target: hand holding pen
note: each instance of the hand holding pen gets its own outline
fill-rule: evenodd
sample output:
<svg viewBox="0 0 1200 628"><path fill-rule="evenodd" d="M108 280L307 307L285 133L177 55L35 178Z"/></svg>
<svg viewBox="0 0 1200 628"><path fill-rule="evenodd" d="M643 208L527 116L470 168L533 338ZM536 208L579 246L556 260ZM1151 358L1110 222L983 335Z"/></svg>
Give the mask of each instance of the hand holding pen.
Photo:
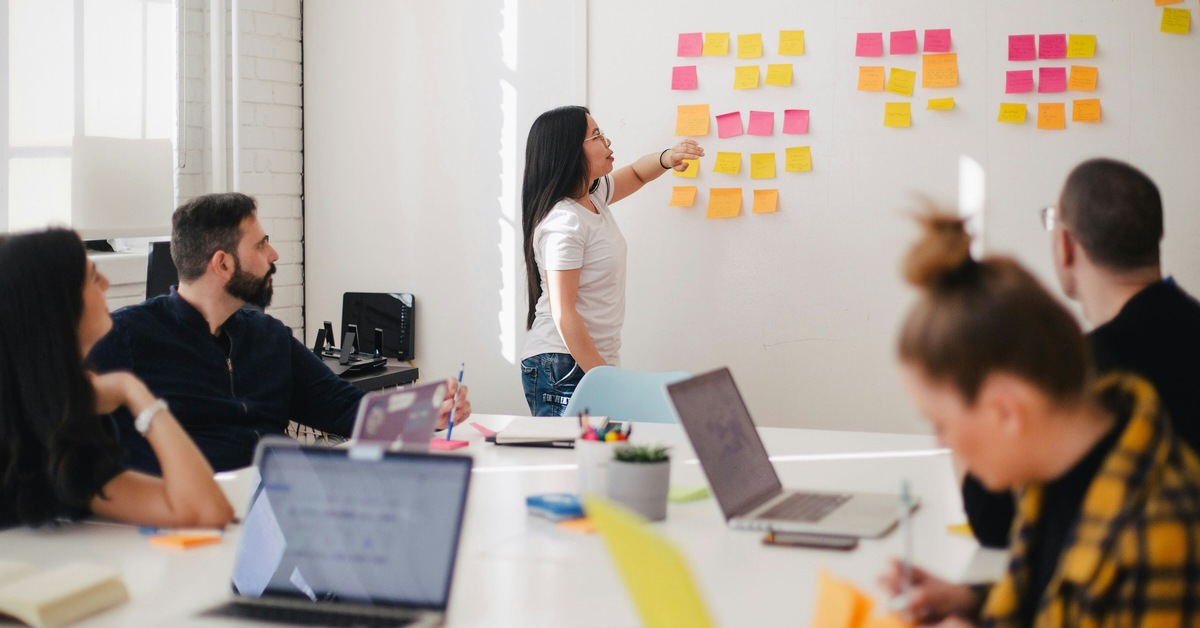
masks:
<svg viewBox="0 0 1200 628"><path fill-rule="evenodd" d="M457 382L454 378L447 380L448 385L446 395L439 411L438 429L448 428L452 431L452 426L461 423L471 416L471 403L468 397L468 387L460 384L463 376L464 366L460 370ZM451 438L448 431L447 439Z"/></svg>

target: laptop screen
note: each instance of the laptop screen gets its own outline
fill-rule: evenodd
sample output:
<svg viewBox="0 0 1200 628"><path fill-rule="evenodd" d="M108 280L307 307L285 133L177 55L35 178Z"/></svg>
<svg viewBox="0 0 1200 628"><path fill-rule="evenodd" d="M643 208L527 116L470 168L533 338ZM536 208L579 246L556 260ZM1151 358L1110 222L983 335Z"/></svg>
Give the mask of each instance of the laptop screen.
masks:
<svg viewBox="0 0 1200 628"><path fill-rule="evenodd" d="M263 444L259 457L260 484L244 520L232 587L240 596L284 596L321 602L347 602L445 611L447 604L473 461L469 457L407 453L391 453L370 457L352 456L352 450Z"/></svg>
<svg viewBox="0 0 1200 628"><path fill-rule="evenodd" d="M782 487L743 400L728 369L724 368L683 381L668 385L667 389L680 420L697 454L713 492L727 519L741 514L781 491Z"/></svg>

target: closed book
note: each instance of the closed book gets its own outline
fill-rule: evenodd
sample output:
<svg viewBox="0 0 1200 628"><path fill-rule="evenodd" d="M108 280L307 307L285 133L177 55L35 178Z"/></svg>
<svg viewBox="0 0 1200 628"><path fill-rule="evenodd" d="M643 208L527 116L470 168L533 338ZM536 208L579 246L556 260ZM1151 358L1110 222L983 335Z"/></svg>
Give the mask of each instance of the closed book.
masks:
<svg viewBox="0 0 1200 628"><path fill-rule="evenodd" d="M48 570L41 571L31 565L0 560L0 612L35 627L51 627L65 625L129 600L129 595L120 573L114 568L86 563L74 563Z"/></svg>

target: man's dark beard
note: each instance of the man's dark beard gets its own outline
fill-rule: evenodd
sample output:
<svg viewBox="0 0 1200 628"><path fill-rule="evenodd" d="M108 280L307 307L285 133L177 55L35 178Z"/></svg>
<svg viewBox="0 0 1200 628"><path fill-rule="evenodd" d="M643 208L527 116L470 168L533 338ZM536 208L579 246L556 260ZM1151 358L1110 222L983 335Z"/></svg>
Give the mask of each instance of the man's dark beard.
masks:
<svg viewBox="0 0 1200 628"><path fill-rule="evenodd" d="M273 287L271 278L276 271L276 266L272 263L266 275L261 278L242 270L239 259L234 255L235 269L234 275L226 285L225 289L227 293L246 302L264 309L270 305L273 295Z"/></svg>

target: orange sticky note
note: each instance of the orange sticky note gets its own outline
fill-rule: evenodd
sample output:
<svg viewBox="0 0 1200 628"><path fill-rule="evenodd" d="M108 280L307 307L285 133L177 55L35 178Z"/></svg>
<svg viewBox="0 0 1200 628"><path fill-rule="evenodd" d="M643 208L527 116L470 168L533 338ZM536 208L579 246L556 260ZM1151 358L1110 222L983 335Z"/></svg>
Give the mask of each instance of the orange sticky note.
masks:
<svg viewBox="0 0 1200 628"><path fill-rule="evenodd" d="M1002 123L1023 124L1025 121L1027 109L1025 103L1001 103L997 121Z"/></svg>
<svg viewBox="0 0 1200 628"><path fill-rule="evenodd" d="M1068 81L1068 89L1078 91L1093 91L1096 89L1098 74L1098 68L1091 66L1079 66L1071 65Z"/></svg>
<svg viewBox="0 0 1200 628"><path fill-rule="evenodd" d="M778 189L755 189L754 193L752 211L753 214L769 213L773 213L777 211L778 201Z"/></svg>
<svg viewBox="0 0 1200 628"><path fill-rule="evenodd" d="M933 88L954 87L958 85L958 66L956 53L946 53L942 54L923 54L922 77L922 87Z"/></svg>
<svg viewBox="0 0 1200 628"><path fill-rule="evenodd" d="M707 212L707 218L711 219L736 217L739 215L742 201L742 188L711 188L709 194L709 202Z"/></svg>
<svg viewBox="0 0 1200 628"><path fill-rule="evenodd" d="M677 109L677 117L676 136L706 136L709 132L710 117L709 112L709 105L705 104L698 105L679 105Z"/></svg>
<svg viewBox="0 0 1200 628"><path fill-rule="evenodd" d="M876 615L871 617L862 624L862 628L912 628L913 624L908 623L898 615L893 613L886 613L888 614Z"/></svg>
<svg viewBox="0 0 1200 628"><path fill-rule="evenodd" d="M861 91L883 91L885 86L885 68L882 66L860 66L859 73L858 85L857 89Z"/></svg>
<svg viewBox="0 0 1200 628"><path fill-rule="evenodd" d="M674 176L688 178L697 178L700 168L698 159L693 159L691 160L683 160L683 163L686 164L686 168L682 171L673 169L672 172Z"/></svg>
<svg viewBox="0 0 1200 628"><path fill-rule="evenodd" d="M885 111L884 126L896 128L911 127L911 103L905 102L887 102L885 105Z"/></svg>
<svg viewBox="0 0 1200 628"><path fill-rule="evenodd" d="M1068 38L1067 58L1082 58L1093 57L1095 53L1096 43L1096 35L1071 34Z"/></svg>
<svg viewBox="0 0 1200 628"><path fill-rule="evenodd" d="M907 96L912 96L916 78L916 72L899 68L892 68L886 86L886 91L892 93Z"/></svg>
<svg viewBox="0 0 1200 628"><path fill-rule="evenodd" d="M1072 121L1077 122L1087 122L1092 123L1101 121L1101 106L1100 99L1083 99L1073 101L1073 108Z"/></svg>
<svg viewBox="0 0 1200 628"><path fill-rule="evenodd" d="M1038 111L1037 128L1049 130L1061 130L1066 128L1065 109L1065 103L1038 103Z"/></svg>
<svg viewBox="0 0 1200 628"><path fill-rule="evenodd" d="M851 583L836 578L823 570L819 575L815 614L811 625L826 628L860 628L869 616L874 602Z"/></svg>
<svg viewBox="0 0 1200 628"><path fill-rule="evenodd" d="M697 191L697 186L674 186L669 204L672 207L693 207Z"/></svg>
<svg viewBox="0 0 1200 628"><path fill-rule="evenodd" d="M595 532L596 528L593 522L588 517L581 517L579 518L571 519L558 522L558 527L564 530L580 534L591 534Z"/></svg>
<svg viewBox="0 0 1200 628"><path fill-rule="evenodd" d="M1156 6L1163 6L1176 4L1180 4L1184 2L1184 0L1155 0Z"/></svg>
<svg viewBox="0 0 1200 628"><path fill-rule="evenodd" d="M759 87L760 68L756 65L751 66L739 66L735 68L734 90L749 89L754 89Z"/></svg>
<svg viewBox="0 0 1200 628"><path fill-rule="evenodd" d="M802 146L800 147L790 147L785 149L785 171L790 172L799 172L812 171L812 166L811 146Z"/></svg>
<svg viewBox="0 0 1200 628"><path fill-rule="evenodd" d="M150 537L150 544L158 547L162 547L178 549L187 549L220 542L223 538L218 534L164 534Z"/></svg>
<svg viewBox="0 0 1200 628"><path fill-rule="evenodd" d="M1164 8L1160 28L1161 32L1175 34L1187 35L1190 30L1190 10L1186 9L1168 8Z"/></svg>
<svg viewBox="0 0 1200 628"><path fill-rule="evenodd" d="M726 32L724 33L705 33L702 51L702 56L723 56L728 55L730 33Z"/></svg>

